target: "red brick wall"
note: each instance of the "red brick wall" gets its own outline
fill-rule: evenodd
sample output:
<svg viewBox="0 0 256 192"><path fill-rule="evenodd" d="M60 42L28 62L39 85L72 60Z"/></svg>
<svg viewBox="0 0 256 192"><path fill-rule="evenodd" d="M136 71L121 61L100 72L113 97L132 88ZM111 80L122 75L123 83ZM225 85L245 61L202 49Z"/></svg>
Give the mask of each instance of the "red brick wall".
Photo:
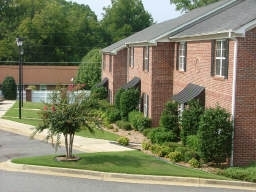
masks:
<svg viewBox="0 0 256 192"><path fill-rule="evenodd" d="M109 95L111 95L110 99L110 103L114 104L114 95L116 94L117 90L121 88L127 81L127 50L126 48L121 50L115 55L111 55L107 54L103 57L105 61L105 69L102 69L102 79L106 77L107 77L109 81L108 84L109 88L108 86L110 92ZM110 60L109 57L112 57L112 69L113 70L109 71Z"/></svg>
<svg viewBox="0 0 256 192"><path fill-rule="evenodd" d="M233 58L234 42L232 41L229 42L229 68L228 79L212 77L211 74L211 41L197 41L195 42L187 42L187 59L186 72L183 72L176 70L176 66L174 69L173 92L174 95L180 92L187 84L191 83L199 85L205 87L205 103L206 107L215 107L216 105L220 105L230 112L231 112L232 98L233 63ZM175 57L175 64L176 62L176 55Z"/></svg>
<svg viewBox="0 0 256 192"><path fill-rule="evenodd" d="M129 67L128 72L128 80L130 80L135 76L141 78L141 93L146 93L149 97L149 103L148 114L152 121L152 126L157 126L159 122L159 119L165 103L171 98L172 90L172 77L173 57L169 54L173 52L172 43L158 43L158 46L153 46L149 48L149 71L147 72L143 71L143 47L134 47L134 67Z"/></svg>
<svg viewBox="0 0 256 192"><path fill-rule="evenodd" d="M234 143L234 165L244 165L256 160L256 102L255 98L256 94L256 28L248 32L247 31L245 38L238 38L238 50L237 73L236 100L235 126Z"/></svg>

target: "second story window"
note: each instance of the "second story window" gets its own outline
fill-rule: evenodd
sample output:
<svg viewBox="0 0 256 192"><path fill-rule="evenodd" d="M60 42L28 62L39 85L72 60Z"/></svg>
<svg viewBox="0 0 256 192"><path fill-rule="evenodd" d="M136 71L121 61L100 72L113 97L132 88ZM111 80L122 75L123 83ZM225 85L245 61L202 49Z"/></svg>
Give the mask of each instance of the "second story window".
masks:
<svg viewBox="0 0 256 192"><path fill-rule="evenodd" d="M128 50L128 62L129 66L133 68L134 66L134 47L130 47Z"/></svg>
<svg viewBox="0 0 256 192"><path fill-rule="evenodd" d="M186 62L187 46L186 42L181 42L178 44L177 51L177 60L176 69L180 71L184 71L185 73L186 69Z"/></svg>
<svg viewBox="0 0 256 192"><path fill-rule="evenodd" d="M109 72L112 72L112 61L113 63L112 59L112 55L109 55Z"/></svg>
<svg viewBox="0 0 256 192"><path fill-rule="evenodd" d="M147 46L145 47L143 47L143 71L144 71L148 72L149 70L149 47Z"/></svg>
<svg viewBox="0 0 256 192"><path fill-rule="evenodd" d="M211 75L214 76L215 76L227 78L228 76L228 60L229 48L228 50L229 45L228 40L224 39L220 40L217 40L212 42L212 58Z"/></svg>

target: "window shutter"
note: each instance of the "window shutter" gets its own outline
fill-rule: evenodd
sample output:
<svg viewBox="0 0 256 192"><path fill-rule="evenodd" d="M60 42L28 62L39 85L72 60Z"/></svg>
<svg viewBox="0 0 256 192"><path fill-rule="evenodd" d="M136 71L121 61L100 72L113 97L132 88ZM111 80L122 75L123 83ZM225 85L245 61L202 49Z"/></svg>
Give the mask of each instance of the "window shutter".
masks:
<svg viewBox="0 0 256 192"><path fill-rule="evenodd" d="M184 43L184 50L185 48L184 52L185 50L184 57L185 55L184 64L184 72L186 72L187 58L187 42Z"/></svg>
<svg viewBox="0 0 256 192"><path fill-rule="evenodd" d="M178 42L176 45L176 70L179 70L179 48L180 44Z"/></svg>
<svg viewBox="0 0 256 192"><path fill-rule="evenodd" d="M214 76L215 74L215 47L216 41L214 40L212 40L211 45L211 76Z"/></svg>
<svg viewBox="0 0 256 192"><path fill-rule="evenodd" d="M229 41L230 40L226 39L225 44L226 53L225 54L225 59L224 74L224 78L227 79L228 79L228 74L229 60Z"/></svg>

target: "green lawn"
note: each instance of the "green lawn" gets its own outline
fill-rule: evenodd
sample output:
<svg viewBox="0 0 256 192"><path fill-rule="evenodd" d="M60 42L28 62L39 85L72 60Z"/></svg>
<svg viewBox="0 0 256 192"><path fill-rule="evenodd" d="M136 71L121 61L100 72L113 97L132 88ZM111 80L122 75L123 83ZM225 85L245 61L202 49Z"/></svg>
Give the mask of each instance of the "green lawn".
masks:
<svg viewBox="0 0 256 192"><path fill-rule="evenodd" d="M171 176L190 177L202 178L215 179L229 179L225 177L201 171L197 169L187 168L175 165L168 162L152 156L143 153L139 151L130 151L128 152L119 152L97 153L89 153L77 154L81 159L76 162L62 162L56 161L54 155L46 156L24 158L20 158L12 160L15 163L28 164L45 166L60 167L89 170L99 171L103 172L124 173L132 174L153 175Z"/></svg>
<svg viewBox="0 0 256 192"><path fill-rule="evenodd" d="M43 109L44 105L43 103L25 102L24 103L22 109L22 119L19 119L18 116L19 115L18 112L19 109L18 102L16 102L13 107L9 110L7 112L4 116L3 118L6 119L31 125L36 126L40 123L40 118L38 113L40 109ZM77 135L85 137L102 139L115 141L120 137L117 135L103 130L97 129L96 128L94 133L92 133L86 129L82 129L81 131L77 133Z"/></svg>

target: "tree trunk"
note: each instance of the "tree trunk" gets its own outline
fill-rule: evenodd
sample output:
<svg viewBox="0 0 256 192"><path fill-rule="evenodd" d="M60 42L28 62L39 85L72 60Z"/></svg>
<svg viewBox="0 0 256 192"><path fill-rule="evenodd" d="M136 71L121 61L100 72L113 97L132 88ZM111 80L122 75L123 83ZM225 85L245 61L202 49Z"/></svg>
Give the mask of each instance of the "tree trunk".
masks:
<svg viewBox="0 0 256 192"><path fill-rule="evenodd" d="M64 135L65 139L66 157L68 159L74 158L73 157L73 147L74 133L70 133L72 134L66 134Z"/></svg>

